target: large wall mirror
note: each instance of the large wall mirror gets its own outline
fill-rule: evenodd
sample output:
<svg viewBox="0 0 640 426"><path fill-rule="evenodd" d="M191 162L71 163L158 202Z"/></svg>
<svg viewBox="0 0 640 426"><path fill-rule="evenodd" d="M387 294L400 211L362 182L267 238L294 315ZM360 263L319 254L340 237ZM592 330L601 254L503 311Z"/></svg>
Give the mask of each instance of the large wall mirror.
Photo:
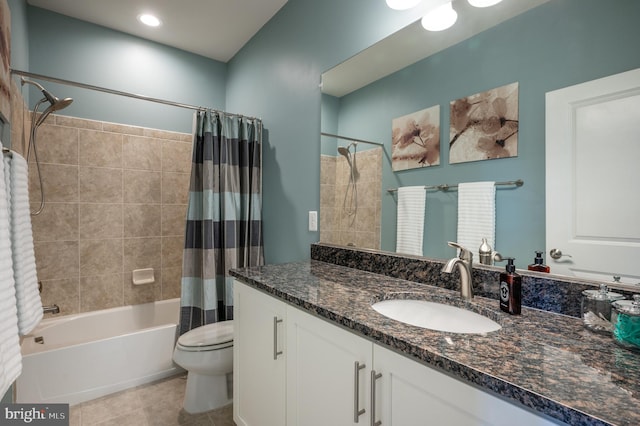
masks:
<svg viewBox="0 0 640 426"><path fill-rule="evenodd" d="M487 9L472 8L463 0L453 2L459 17L454 27L439 33L425 32L418 21L323 74L322 130L321 147L321 242L395 252L397 197L389 188L419 185L459 184L463 182L524 180L524 186L496 189L496 222L495 249L505 256L515 257L517 267L523 269L534 260L535 250L545 250L545 262L557 273L554 263L572 261L566 256L557 261L549 256L545 235L546 185L554 185L545 178L546 93L635 69L640 67L636 41L640 38L640 28L636 21L640 13L640 4L635 0L551 0L523 1L509 0ZM518 155L514 157L451 164L449 157L450 102L516 82L519 89ZM440 165L393 172L391 162L392 120L436 105L440 106ZM447 246L447 241L455 241L457 221L457 191L427 191L424 224L423 255L432 258L450 258L456 252ZM367 186L356 179L358 207L363 209L362 216L350 215L348 224L332 229L335 217L348 215L351 170L355 161L358 173L366 167L380 167ZM640 282L640 269L623 274L627 283ZM602 280L611 281L617 270L604 268ZM602 139L602 156L606 162L608 142ZM629 196L635 197L635 189L627 188ZM363 141L355 144L347 138ZM370 234L355 235L359 230ZM354 233L341 239L349 230Z"/></svg>

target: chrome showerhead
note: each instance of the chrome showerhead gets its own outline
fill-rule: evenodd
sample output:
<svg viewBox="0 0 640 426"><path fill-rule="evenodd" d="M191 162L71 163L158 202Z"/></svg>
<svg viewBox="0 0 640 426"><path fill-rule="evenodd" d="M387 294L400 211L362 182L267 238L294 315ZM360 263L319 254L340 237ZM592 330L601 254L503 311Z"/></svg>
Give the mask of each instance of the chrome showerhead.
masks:
<svg viewBox="0 0 640 426"><path fill-rule="evenodd" d="M22 85L26 84L30 84L36 86L42 93L44 97L39 103L47 101L50 105L45 109L35 125L38 126L44 122L48 115L52 112L63 109L70 105L73 101L73 98L68 98L60 99L52 94L48 91L40 84L34 81L23 78L21 79Z"/></svg>

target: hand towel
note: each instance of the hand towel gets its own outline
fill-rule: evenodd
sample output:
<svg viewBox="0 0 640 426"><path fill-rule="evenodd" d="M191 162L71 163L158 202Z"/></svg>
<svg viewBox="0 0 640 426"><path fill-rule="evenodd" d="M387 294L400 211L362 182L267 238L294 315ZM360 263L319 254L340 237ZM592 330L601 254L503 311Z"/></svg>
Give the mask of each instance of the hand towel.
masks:
<svg viewBox="0 0 640 426"><path fill-rule="evenodd" d="M484 237L490 245L495 250L495 182L474 182L472 183L462 183L458 185L458 213L457 236L457 243L473 253L476 260L478 257L478 251Z"/></svg>
<svg viewBox="0 0 640 426"><path fill-rule="evenodd" d="M11 244L18 317L18 327L20 335L25 335L31 332L43 318L43 309L39 291L33 240L28 188L28 166L26 160L17 153L13 153L12 158L6 155L4 159L5 167L5 179L7 176L10 183L6 185L9 195L9 219L11 234Z"/></svg>
<svg viewBox="0 0 640 426"><path fill-rule="evenodd" d="M7 194L4 176L4 160L0 164L0 212L0 395L4 395L11 385L20 374L22 369L17 322L17 311L11 248Z"/></svg>
<svg viewBox="0 0 640 426"><path fill-rule="evenodd" d="M423 256L423 239L425 212L426 194L424 186L412 186L410 187L399 187L398 192L397 223L397 231L396 252L399 253Z"/></svg>

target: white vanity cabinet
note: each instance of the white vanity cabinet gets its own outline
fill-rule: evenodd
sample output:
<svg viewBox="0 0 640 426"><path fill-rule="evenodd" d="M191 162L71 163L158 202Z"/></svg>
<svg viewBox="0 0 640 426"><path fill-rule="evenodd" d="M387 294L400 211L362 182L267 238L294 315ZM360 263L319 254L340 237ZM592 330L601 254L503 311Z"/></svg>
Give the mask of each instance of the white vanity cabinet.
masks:
<svg viewBox="0 0 640 426"><path fill-rule="evenodd" d="M555 425L556 423L517 406L432 368L421 364L373 343L374 372L381 375L375 382L375 421L381 421L381 425L410 426L442 425L453 426L494 425L509 426L513 425L530 426Z"/></svg>
<svg viewBox="0 0 640 426"><path fill-rule="evenodd" d="M237 282L234 297L236 333L234 345L234 419L238 425L285 426L345 425L408 426L442 425L453 426L496 425L552 425L556 423L432 368L412 360L339 327ZM274 335L274 317L285 320L275 325L280 334L286 332L286 336ZM276 338L276 349L285 352L274 361L274 338Z"/></svg>
<svg viewBox="0 0 640 426"><path fill-rule="evenodd" d="M234 322L233 381L234 421L239 426L285 426L286 365L285 336L286 307L285 303L236 281L234 285Z"/></svg>
<svg viewBox="0 0 640 426"><path fill-rule="evenodd" d="M370 415L369 405L370 375L372 364L372 343L347 331L295 308L288 306L287 315L287 425L311 426L346 425L360 424L369 425Z"/></svg>

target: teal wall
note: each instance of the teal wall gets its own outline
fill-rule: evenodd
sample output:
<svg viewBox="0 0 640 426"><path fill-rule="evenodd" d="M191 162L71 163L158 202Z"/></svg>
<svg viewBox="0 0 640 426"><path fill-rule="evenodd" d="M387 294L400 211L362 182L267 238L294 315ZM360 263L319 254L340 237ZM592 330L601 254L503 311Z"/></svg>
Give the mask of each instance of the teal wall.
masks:
<svg viewBox="0 0 640 426"><path fill-rule="evenodd" d="M29 59L29 71L40 74L177 102L225 110L226 100L226 64L181 50L169 47L37 8L28 7ZM176 131L191 132L193 111L61 85L41 82L46 88L59 97L74 97L74 104L59 113L87 118ZM32 88L31 103L42 97Z"/></svg>
<svg viewBox="0 0 640 426"><path fill-rule="evenodd" d="M309 244L318 241L319 233L307 231L307 211L319 209L319 174L321 93L319 85L321 73L417 19L418 11L398 12L390 10L383 1L359 0L290 0L281 10L228 64L227 109L262 117L268 131L264 149L263 186L263 205L265 256L269 264L309 258Z"/></svg>
<svg viewBox="0 0 640 426"><path fill-rule="evenodd" d="M391 119L435 105L441 105L441 161L440 166L393 173L389 161L383 165L383 189L399 186L449 184L487 180L503 181L523 179L526 185L517 189L498 189L496 198L497 220L496 248L505 255L516 257L518 267L523 268L533 260L535 250L544 250L545 246L545 146L545 92L640 67L638 44L640 37L640 3L636 0L559 0L545 4L340 99L339 133L368 139L384 141L389 154L391 149ZM449 101L508 84L519 81L519 115L518 158L513 158L448 165L449 119ZM441 258L453 256L454 252L445 243L456 239L457 192L428 191L427 196L424 249L425 256ZM382 230L382 249L395 251L396 198L385 191L383 195Z"/></svg>

